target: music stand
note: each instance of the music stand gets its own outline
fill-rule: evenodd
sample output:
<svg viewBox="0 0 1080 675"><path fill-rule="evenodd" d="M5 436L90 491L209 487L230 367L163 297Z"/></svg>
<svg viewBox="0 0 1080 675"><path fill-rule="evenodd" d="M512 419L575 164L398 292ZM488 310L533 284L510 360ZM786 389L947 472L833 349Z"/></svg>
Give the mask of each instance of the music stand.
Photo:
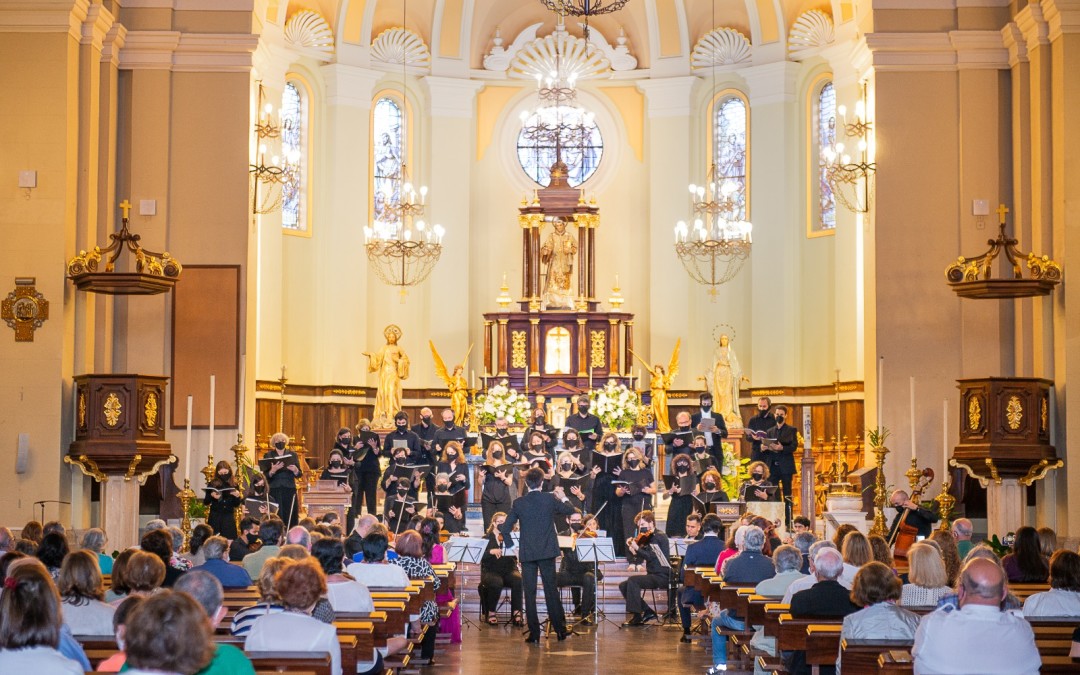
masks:
<svg viewBox="0 0 1080 675"><path fill-rule="evenodd" d="M473 538L457 536L451 538L447 541L446 556L447 561L459 563L479 564L484 554L487 542L487 538ZM455 576L456 584L455 593L460 607L464 597L460 589L466 575L463 568L462 573ZM470 620L462 607L459 614L464 624L475 627L479 631L483 630L479 625Z"/></svg>
<svg viewBox="0 0 1080 675"><path fill-rule="evenodd" d="M591 620L598 629L602 621L606 621L617 627L622 627L617 623L607 618L607 613L601 608L601 598L605 597L603 580L600 574L599 563L603 562L608 563L616 561L613 540L609 537L577 539L577 544L575 548L579 561L594 563L595 589L594 607Z"/></svg>

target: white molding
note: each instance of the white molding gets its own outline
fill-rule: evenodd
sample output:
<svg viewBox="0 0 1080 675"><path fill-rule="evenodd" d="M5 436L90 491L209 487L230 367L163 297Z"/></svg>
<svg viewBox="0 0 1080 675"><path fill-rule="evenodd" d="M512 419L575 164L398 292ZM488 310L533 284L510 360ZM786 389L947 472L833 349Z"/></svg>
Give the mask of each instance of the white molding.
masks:
<svg viewBox="0 0 1080 675"><path fill-rule="evenodd" d="M177 31L129 31L124 45L120 51L119 58L120 68L127 70L171 70L173 61L173 55L181 39L181 33Z"/></svg>
<svg viewBox="0 0 1080 675"><path fill-rule="evenodd" d="M878 71L948 71L974 69L1004 69L1009 67L1009 54L1000 31L951 31L946 33L872 33L866 35L866 43L873 56L873 68Z"/></svg>
<svg viewBox="0 0 1080 675"><path fill-rule="evenodd" d="M362 67L338 63L333 63L319 66L324 79L326 90L326 101L328 106L337 106L352 107L366 110L371 107L371 100L376 84L383 77L383 73Z"/></svg>
<svg viewBox="0 0 1080 675"><path fill-rule="evenodd" d="M647 105L648 118L679 117L689 117L691 113L691 93L695 84L699 82L700 78L693 76L683 76L642 80L636 84L645 94Z"/></svg>
<svg viewBox="0 0 1080 675"><path fill-rule="evenodd" d="M1015 15L1015 22L1025 39L1028 53L1041 47L1049 44L1048 31L1048 25L1044 17L1041 6L1036 3L1030 3Z"/></svg>
<svg viewBox="0 0 1080 675"><path fill-rule="evenodd" d="M740 72L747 84L747 95L749 99L751 108L760 105L782 104L796 101L797 88L796 83L801 69L800 64L791 62L779 62L754 66Z"/></svg>
<svg viewBox="0 0 1080 675"><path fill-rule="evenodd" d="M82 23L81 27L80 44L89 45L100 51L106 36L116 21L115 16L102 5L95 4L89 7L86 18Z"/></svg>
<svg viewBox="0 0 1080 675"><path fill-rule="evenodd" d="M957 68L961 70L982 69L1005 69L1009 67L1009 50L1005 47L1004 38L1001 31L988 30L982 31L968 30L966 31L950 31L949 36L956 53Z"/></svg>
<svg viewBox="0 0 1080 675"><path fill-rule="evenodd" d="M126 38L128 31L126 27L117 22L113 24L104 39L102 48L101 59L102 63L108 63L115 67L119 67L120 57L120 52L126 42Z"/></svg>
<svg viewBox="0 0 1080 675"><path fill-rule="evenodd" d="M957 4L957 0L872 0L872 11L885 10L952 10L956 8Z"/></svg>
<svg viewBox="0 0 1080 675"><path fill-rule="evenodd" d="M1015 22L1010 22L1001 29L1003 43L1008 51L1009 63L1010 67L1014 67L1021 63L1025 63L1029 61L1027 43L1024 38L1023 33Z"/></svg>
<svg viewBox="0 0 1080 675"><path fill-rule="evenodd" d="M67 33L77 40L82 40L82 23L86 20L90 5L90 0L27 0L7 0L0 8L0 32L29 33Z"/></svg>
<svg viewBox="0 0 1080 675"><path fill-rule="evenodd" d="M1062 35L1075 34L1080 33L1080 0L1043 0L1044 15L1049 28L1047 37L1052 42Z"/></svg>
<svg viewBox="0 0 1080 675"><path fill-rule="evenodd" d="M239 11L254 12L254 0L119 0L119 4L124 8L135 9L172 9L178 11Z"/></svg>
<svg viewBox="0 0 1080 675"><path fill-rule="evenodd" d="M120 54L120 67L127 70L140 69L171 70L175 72L251 72L254 55L260 36L245 34L182 33L174 31L129 31Z"/></svg>
<svg viewBox="0 0 1080 675"><path fill-rule="evenodd" d="M423 77L423 83L427 86L430 104L430 113L432 117L470 118L474 117L474 106L476 94L487 85L483 82L477 82L472 80L434 76Z"/></svg>

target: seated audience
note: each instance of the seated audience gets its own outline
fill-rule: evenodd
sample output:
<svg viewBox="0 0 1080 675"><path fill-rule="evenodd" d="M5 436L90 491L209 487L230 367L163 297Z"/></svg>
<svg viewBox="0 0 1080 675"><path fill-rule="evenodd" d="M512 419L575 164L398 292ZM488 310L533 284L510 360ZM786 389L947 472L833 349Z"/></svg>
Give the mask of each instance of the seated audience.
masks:
<svg viewBox="0 0 1080 675"><path fill-rule="evenodd" d="M128 596L140 596L145 597L155 593L161 589L167 574L166 567L159 556L154 553L139 550L134 552L127 562L125 569L124 576L128 591Z"/></svg>
<svg viewBox="0 0 1080 675"><path fill-rule="evenodd" d="M210 526L203 523L199 523L192 528L192 532L189 541L189 552L182 557L190 562L192 568L202 565L205 561L205 553L202 549L203 544L211 537L214 536L214 531ZM179 556L178 548L174 539L174 555ZM179 540L182 545L182 532Z"/></svg>
<svg viewBox="0 0 1080 675"><path fill-rule="evenodd" d="M283 651L328 652L331 657L331 675L342 675L341 652L335 627L313 618L310 614L318 601L327 591L325 578L317 562L311 559L290 563L275 576L274 585L285 611L261 616L253 623L245 641L244 651Z"/></svg>
<svg viewBox="0 0 1080 675"><path fill-rule="evenodd" d="M211 664L215 653L213 631L202 607L189 594L164 590L159 593L144 599L133 609L126 623L124 646L127 657L127 672L140 675L144 673L200 673Z"/></svg>
<svg viewBox="0 0 1080 675"><path fill-rule="evenodd" d="M266 560L280 555L284 523L279 518L273 517L265 520L259 525L259 538L262 544L258 550L249 554L243 558L243 568L253 580L258 577Z"/></svg>
<svg viewBox="0 0 1080 675"><path fill-rule="evenodd" d="M1044 558L1048 560L1058 549L1057 537L1056 533L1053 529L1044 526L1037 529L1037 532L1040 544L1040 550Z"/></svg>
<svg viewBox="0 0 1080 675"><path fill-rule="evenodd" d="M385 588L406 588L409 584L408 575L402 567L389 564L387 557L388 541L387 532L383 529L374 529L362 539L361 562L355 562L347 566L346 571L353 577L368 587Z"/></svg>
<svg viewBox="0 0 1080 675"><path fill-rule="evenodd" d="M701 540L688 546L682 562L683 570L695 567L714 567L719 556L726 546L725 542L720 536L723 530L723 524L718 515L710 513L703 518L701 527L703 534ZM691 622L691 611L705 609L705 599L697 589L689 586L684 586L680 597L679 606L680 617L683 634L679 641L686 643L690 642Z"/></svg>
<svg viewBox="0 0 1080 675"><path fill-rule="evenodd" d="M62 563L69 552L69 547L65 536L57 532L51 532L44 535L35 553L36 557L44 564L50 575L55 581L58 577Z"/></svg>
<svg viewBox="0 0 1080 675"><path fill-rule="evenodd" d="M782 545L773 552L773 562L776 573L772 578L761 581L755 588L755 593L760 595L778 600L784 596L791 584L805 576L800 570L802 563L802 555L796 547L791 545ZM755 634L751 640L751 647L764 651L773 656L776 656L776 636L765 636L762 625L754 625Z"/></svg>
<svg viewBox="0 0 1080 675"><path fill-rule="evenodd" d="M115 608L103 602L104 596L103 578L99 570L95 554L87 550L79 550L71 553L64 559L59 578L59 590L62 600L63 622L74 635L100 636L113 634L112 620Z"/></svg>
<svg viewBox="0 0 1080 675"><path fill-rule="evenodd" d="M60 675L81 675L85 670L83 665L64 656L59 649L61 636L61 601L56 588L46 569L38 564L18 564L8 571L0 601L0 672L9 673L33 672Z"/></svg>
<svg viewBox="0 0 1080 675"><path fill-rule="evenodd" d="M959 556L964 559L976 543L972 541L973 531L973 526L971 521L966 518L958 518L952 522L951 528L951 532L957 544Z"/></svg>
<svg viewBox="0 0 1080 675"><path fill-rule="evenodd" d="M892 569L883 563L875 561L862 567L856 575L850 597L855 605L864 608L844 617L840 639L885 640L913 640L919 621L919 616L896 605L901 595L901 582ZM839 657L837 663L837 673L841 672Z"/></svg>
<svg viewBox="0 0 1080 675"><path fill-rule="evenodd" d="M736 538L741 536L738 532L745 526L740 526L735 529L733 524L730 535L725 541L724 547L717 559L714 569L717 574L719 574L724 562L729 558L739 553L739 544L741 540Z"/></svg>
<svg viewBox="0 0 1080 675"><path fill-rule="evenodd" d="M170 541L172 548L170 559L167 563L167 567L171 566L182 573L187 571L195 565L191 560L180 553L180 551L183 546L184 536L179 527L173 526L168 526L165 530L170 536ZM171 583L166 585L171 587Z"/></svg>
<svg viewBox="0 0 1080 675"><path fill-rule="evenodd" d="M418 530L423 540L423 549L425 558L433 565L438 565L446 563L446 552L440 541L441 527L437 519L428 517L423 519ZM460 603L457 603L449 616L441 619L439 625L439 632L450 633L450 643L455 644L461 643L461 632ZM441 606L454 600L454 590L447 583L436 595L436 600Z"/></svg>
<svg viewBox="0 0 1080 675"><path fill-rule="evenodd" d="M165 588L170 588L185 571L171 564L173 549L172 534L166 529L157 529L150 531L143 535L140 546L143 551L157 556L163 563L165 567L165 575L164 580L160 585Z"/></svg>
<svg viewBox="0 0 1080 675"><path fill-rule="evenodd" d="M33 520L26 523L20 530L20 538L31 541L36 545L40 545L44 535L43 528L40 522Z"/></svg>
<svg viewBox="0 0 1080 675"><path fill-rule="evenodd" d="M245 556L255 552L261 547L262 543L258 536L260 522L258 518L251 516L246 516L240 520L240 533L231 543L229 551L229 562L242 562Z"/></svg>
<svg viewBox="0 0 1080 675"><path fill-rule="evenodd" d="M138 549L126 549L118 554L117 558L113 561L113 569L111 575L111 581L109 590L105 594L104 601L114 606L118 606L119 602L126 598L130 590L127 584L126 577L126 570L127 564L132 556Z"/></svg>
<svg viewBox="0 0 1080 675"><path fill-rule="evenodd" d="M278 553L278 557L285 557L294 560L303 560L309 557L310 555L309 551L301 545L297 544L285 544Z"/></svg>
<svg viewBox="0 0 1080 675"><path fill-rule="evenodd" d="M1053 554L1050 561L1050 590L1029 596L1023 604L1023 614L1028 617L1080 617L1080 555L1072 551L1060 550Z"/></svg>
<svg viewBox="0 0 1080 675"><path fill-rule="evenodd" d="M725 583L739 584L757 584L776 575L776 570L773 561L762 553L765 542L765 533L758 526L748 526L740 529L743 533L740 552L724 562L722 572ZM724 609L711 622L713 666L708 673L714 673L726 670L727 656L727 636L720 633L723 629L746 630L745 617L740 617L732 610Z"/></svg>
<svg viewBox="0 0 1080 675"><path fill-rule="evenodd" d="M1006 593L1006 579L1001 566L980 558L969 561L962 570L959 589L959 609L942 608L923 616L916 632L912 652L915 673L924 674L956 675L978 673L982 675L1034 675L1039 672L1041 660L1030 624L1017 612L1000 610L1001 603Z"/></svg>
<svg viewBox="0 0 1080 675"><path fill-rule="evenodd" d="M952 589L946 585L947 577L942 557L936 549L925 543L920 542L911 546L908 551L908 561L909 565L908 582L903 587L900 604L906 607L919 607L936 606L939 600L950 593Z"/></svg>
<svg viewBox="0 0 1080 675"><path fill-rule="evenodd" d="M846 535L840 548L844 562L844 570L839 580L847 589L852 587L855 575L862 566L873 560L873 552L867 536L857 530Z"/></svg>
<svg viewBox="0 0 1080 675"><path fill-rule="evenodd" d="M302 525L298 525L288 530L285 545L298 545L303 547L306 551L310 552L312 547L311 530Z"/></svg>
<svg viewBox="0 0 1080 675"><path fill-rule="evenodd" d="M81 548L90 551L96 555L97 557L100 570L103 575L111 574L114 561L112 557L104 553L104 548L107 543L107 539L103 530L96 528L92 528L85 531L81 540Z"/></svg>
<svg viewBox="0 0 1080 675"><path fill-rule="evenodd" d="M113 614L113 634L116 640L119 651L101 662L97 668L97 672L119 672L126 663L125 638L127 620L132 610L142 601L141 597L124 598Z"/></svg>
<svg viewBox="0 0 1080 675"><path fill-rule="evenodd" d="M225 616L227 609L224 605L224 590L218 579L208 572L193 570L178 580L174 587L175 592L187 593L199 604L205 613L204 617L213 632ZM215 642L213 660L197 675L254 675L254 669L251 662L242 651L234 646Z"/></svg>
<svg viewBox="0 0 1080 675"><path fill-rule="evenodd" d="M808 531L804 531L795 535L792 540L792 544L799 550L802 560L800 568L800 572L805 575L809 573L810 558L809 553L810 547L817 541L817 537L813 533Z"/></svg>
<svg viewBox="0 0 1080 675"><path fill-rule="evenodd" d="M1037 530L1029 526L1022 526L1015 532L1015 540L1012 552L1003 557L1001 562L1009 583L1046 583L1049 573L1048 563L1042 552Z"/></svg>
<svg viewBox="0 0 1080 675"><path fill-rule="evenodd" d="M226 560L229 549L228 540L221 536L215 535L207 539L200 549L203 555L204 562L192 569L206 572L212 575L226 588L245 588L251 585L252 581L245 568L232 564Z"/></svg>
<svg viewBox="0 0 1080 675"><path fill-rule="evenodd" d="M245 636L249 631L253 622L265 614L284 612L284 607L281 603L274 585L275 576L294 561L290 559L278 557L266 561L256 581L256 586L259 592L260 598L258 603L242 608L235 613L231 624L230 631L233 636Z"/></svg>
<svg viewBox="0 0 1080 675"><path fill-rule="evenodd" d="M343 568L344 550L342 541L334 539L321 539L313 545L311 555L319 564L326 577L327 591L327 599L335 612L374 612L374 605L371 594L365 585L345 573Z"/></svg>
<svg viewBox="0 0 1080 675"><path fill-rule="evenodd" d="M844 569L844 561L840 552L833 548L825 548L819 549L814 558L815 575L818 582L809 588L795 593L791 600L790 613L796 617L819 617L842 618L857 611L859 607L852 603L850 590L837 582ZM797 651L791 654L785 664L789 672L798 675L807 675L810 671L805 662L805 652ZM818 671L823 675L830 675L835 672L835 667L824 666Z"/></svg>
<svg viewBox="0 0 1080 675"><path fill-rule="evenodd" d="M817 583L816 571L813 561L817 554L822 550L827 548L836 550L835 544L830 540L822 540L814 543L809 549L810 563L810 570L808 575L792 582L785 593L781 602L784 604L790 604L791 600L795 593L808 589ZM843 578L837 580L843 585Z"/></svg>
<svg viewBox="0 0 1080 675"><path fill-rule="evenodd" d="M393 563L405 570L411 580L433 578L433 586L436 593L440 590L442 581L436 574L428 560L424 557L422 536L414 529L408 529L398 536L395 548L399 555ZM419 619L421 623L431 626L421 644L420 664L432 665L433 661L437 631L434 625L439 616L437 603L433 600L427 600L422 604Z"/></svg>
<svg viewBox="0 0 1080 675"><path fill-rule="evenodd" d="M937 529L931 535L928 541L938 544L945 568L947 586L954 588L959 577L962 561L956 541L951 532Z"/></svg>

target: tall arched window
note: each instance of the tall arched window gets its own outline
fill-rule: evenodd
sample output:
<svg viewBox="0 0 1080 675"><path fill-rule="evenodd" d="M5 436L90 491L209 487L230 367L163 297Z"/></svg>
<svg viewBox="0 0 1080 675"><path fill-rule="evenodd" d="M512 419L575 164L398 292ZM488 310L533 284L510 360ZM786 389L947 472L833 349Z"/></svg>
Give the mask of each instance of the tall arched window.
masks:
<svg viewBox="0 0 1080 675"><path fill-rule="evenodd" d="M308 118L306 100L306 95L301 93L301 87L290 81L285 84L280 112L282 154L289 170L288 176L282 185L282 227L288 231L302 232L307 230L307 213L308 172L309 162L307 142L308 134Z"/></svg>
<svg viewBox="0 0 1080 675"><path fill-rule="evenodd" d="M832 187L829 182L829 156L836 143L836 95L833 83L826 79L816 94L814 105L814 146L817 158L816 184L812 194L816 194L815 218L811 220L812 228L820 232L835 231L836 223L836 202Z"/></svg>
<svg viewBox="0 0 1080 675"><path fill-rule="evenodd" d="M747 220L747 191L748 139L747 130L748 114L746 102L741 96L731 95L719 99L714 109L713 122L713 161L716 167L716 180L731 185L731 197L736 203L735 211L732 215L738 220Z"/></svg>
<svg viewBox="0 0 1080 675"><path fill-rule="evenodd" d="M386 96L378 98L374 106L372 114L372 221L389 223L397 220L397 214L384 208L386 204L396 202L400 195L402 166L405 158L404 111L398 100Z"/></svg>

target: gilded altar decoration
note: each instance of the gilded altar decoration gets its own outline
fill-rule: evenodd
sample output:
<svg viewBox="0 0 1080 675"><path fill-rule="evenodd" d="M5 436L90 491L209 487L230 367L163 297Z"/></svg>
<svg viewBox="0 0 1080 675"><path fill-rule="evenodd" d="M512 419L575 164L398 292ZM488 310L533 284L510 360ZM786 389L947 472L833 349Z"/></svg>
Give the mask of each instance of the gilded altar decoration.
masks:
<svg viewBox="0 0 1080 675"><path fill-rule="evenodd" d="M115 428L119 423L122 412L122 405L115 392L109 394L103 405L103 412L107 426Z"/></svg>
<svg viewBox="0 0 1080 675"><path fill-rule="evenodd" d="M451 408L454 414L454 421L457 426L464 423L468 405L468 396L469 384L464 375L464 366L472 349L471 343L461 362L455 366L452 372L448 371L433 342L429 340L429 344L433 357L437 376L447 385L449 391Z"/></svg>
<svg viewBox="0 0 1080 675"><path fill-rule="evenodd" d="M1017 249L1018 240L1005 235L1007 207L1002 203L997 210L999 218L999 233L997 238L989 242L990 248L984 253L973 258L959 257L947 267L945 271L947 282L960 297L979 299L993 299L1047 296L1062 279L1062 267L1047 256L1030 253L1025 254ZM1006 273L1000 278L994 278L993 263L1003 251L1007 265L1002 265ZM1021 263L1026 263L1028 277L1024 276Z"/></svg>
<svg viewBox="0 0 1080 675"><path fill-rule="evenodd" d="M152 392L148 392L144 408L144 416L145 426L149 428L154 428L156 424L158 412L158 401L156 393Z"/></svg>
<svg viewBox="0 0 1080 675"><path fill-rule="evenodd" d="M973 396L969 398L968 407L968 417L969 429L972 431L978 431L980 428L982 416L982 411L978 396Z"/></svg>
<svg viewBox="0 0 1080 675"><path fill-rule="evenodd" d="M1009 398L1006 409L1006 418L1009 428L1014 431L1019 429L1023 418L1023 408L1018 397L1014 395Z"/></svg>
<svg viewBox="0 0 1080 675"><path fill-rule="evenodd" d="M90 251L82 250L67 263L67 275L79 290L114 295L149 295L163 293L172 289L182 272L182 265L168 252L157 253L145 249L139 244L140 236L132 233L129 228L129 214L132 205L127 199L118 205L122 212L122 223L120 231L109 235L111 243L105 247L96 246ZM134 272L117 271L116 262L126 249L134 259ZM103 271L101 261L107 256Z"/></svg>
<svg viewBox="0 0 1080 675"><path fill-rule="evenodd" d="M15 342L33 342L35 330L43 325L44 321L49 318L49 303L35 287L36 283L36 277L17 277L15 280L16 286L0 304L0 316L15 332Z"/></svg>
<svg viewBox="0 0 1080 675"><path fill-rule="evenodd" d="M511 368L527 368L526 349L526 331L512 331L511 338L512 343L511 360Z"/></svg>
<svg viewBox="0 0 1080 675"><path fill-rule="evenodd" d="M1048 432L1048 399L1044 397L1040 401L1040 432L1044 434Z"/></svg>
<svg viewBox="0 0 1080 675"><path fill-rule="evenodd" d="M77 407L78 425L80 429L86 429L86 417L87 407L85 390L80 388L78 395Z"/></svg>
<svg viewBox="0 0 1080 675"><path fill-rule="evenodd" d="M606 367L606 332L601 330L594 330L590 332L590 343L591 347L590 356L590 368L602 369Z"/></svg>
<svg viewBox="0 0 1080 675"><path fill-rule="evenodd" d="M641 363L650 376L651 407L658 433L669 433L671 429L668 410L668 391L672 386L679 367L679 355L681 339L676 342L666 373L663 366L658 364L650 368L649 364L641 357L631 350L631 352Z"/></svg>
<svg viewBox="0 0 1080 675"><path fill-rule="evenodd" d="M408 378L410 361L403 349L397 344L403 332L398 326L391 324L384 329L386 344L373 354L366 352L361 353L368 358L368 371L378 373L378 385L372 422L374 427L382 429L393 427L392 416L402 408L402 381Z"/></svg>
<svg viewBox="0 0 1080 675"><path fill-rule="evenodd" d="M573 278L574 258L578 252L578 246L575 239L567 230L567 219L563 217L552 218L553 228L540 250L540 261L546 265L541 305L543 309L574 309L574 294L570 284Z"/></svg>

